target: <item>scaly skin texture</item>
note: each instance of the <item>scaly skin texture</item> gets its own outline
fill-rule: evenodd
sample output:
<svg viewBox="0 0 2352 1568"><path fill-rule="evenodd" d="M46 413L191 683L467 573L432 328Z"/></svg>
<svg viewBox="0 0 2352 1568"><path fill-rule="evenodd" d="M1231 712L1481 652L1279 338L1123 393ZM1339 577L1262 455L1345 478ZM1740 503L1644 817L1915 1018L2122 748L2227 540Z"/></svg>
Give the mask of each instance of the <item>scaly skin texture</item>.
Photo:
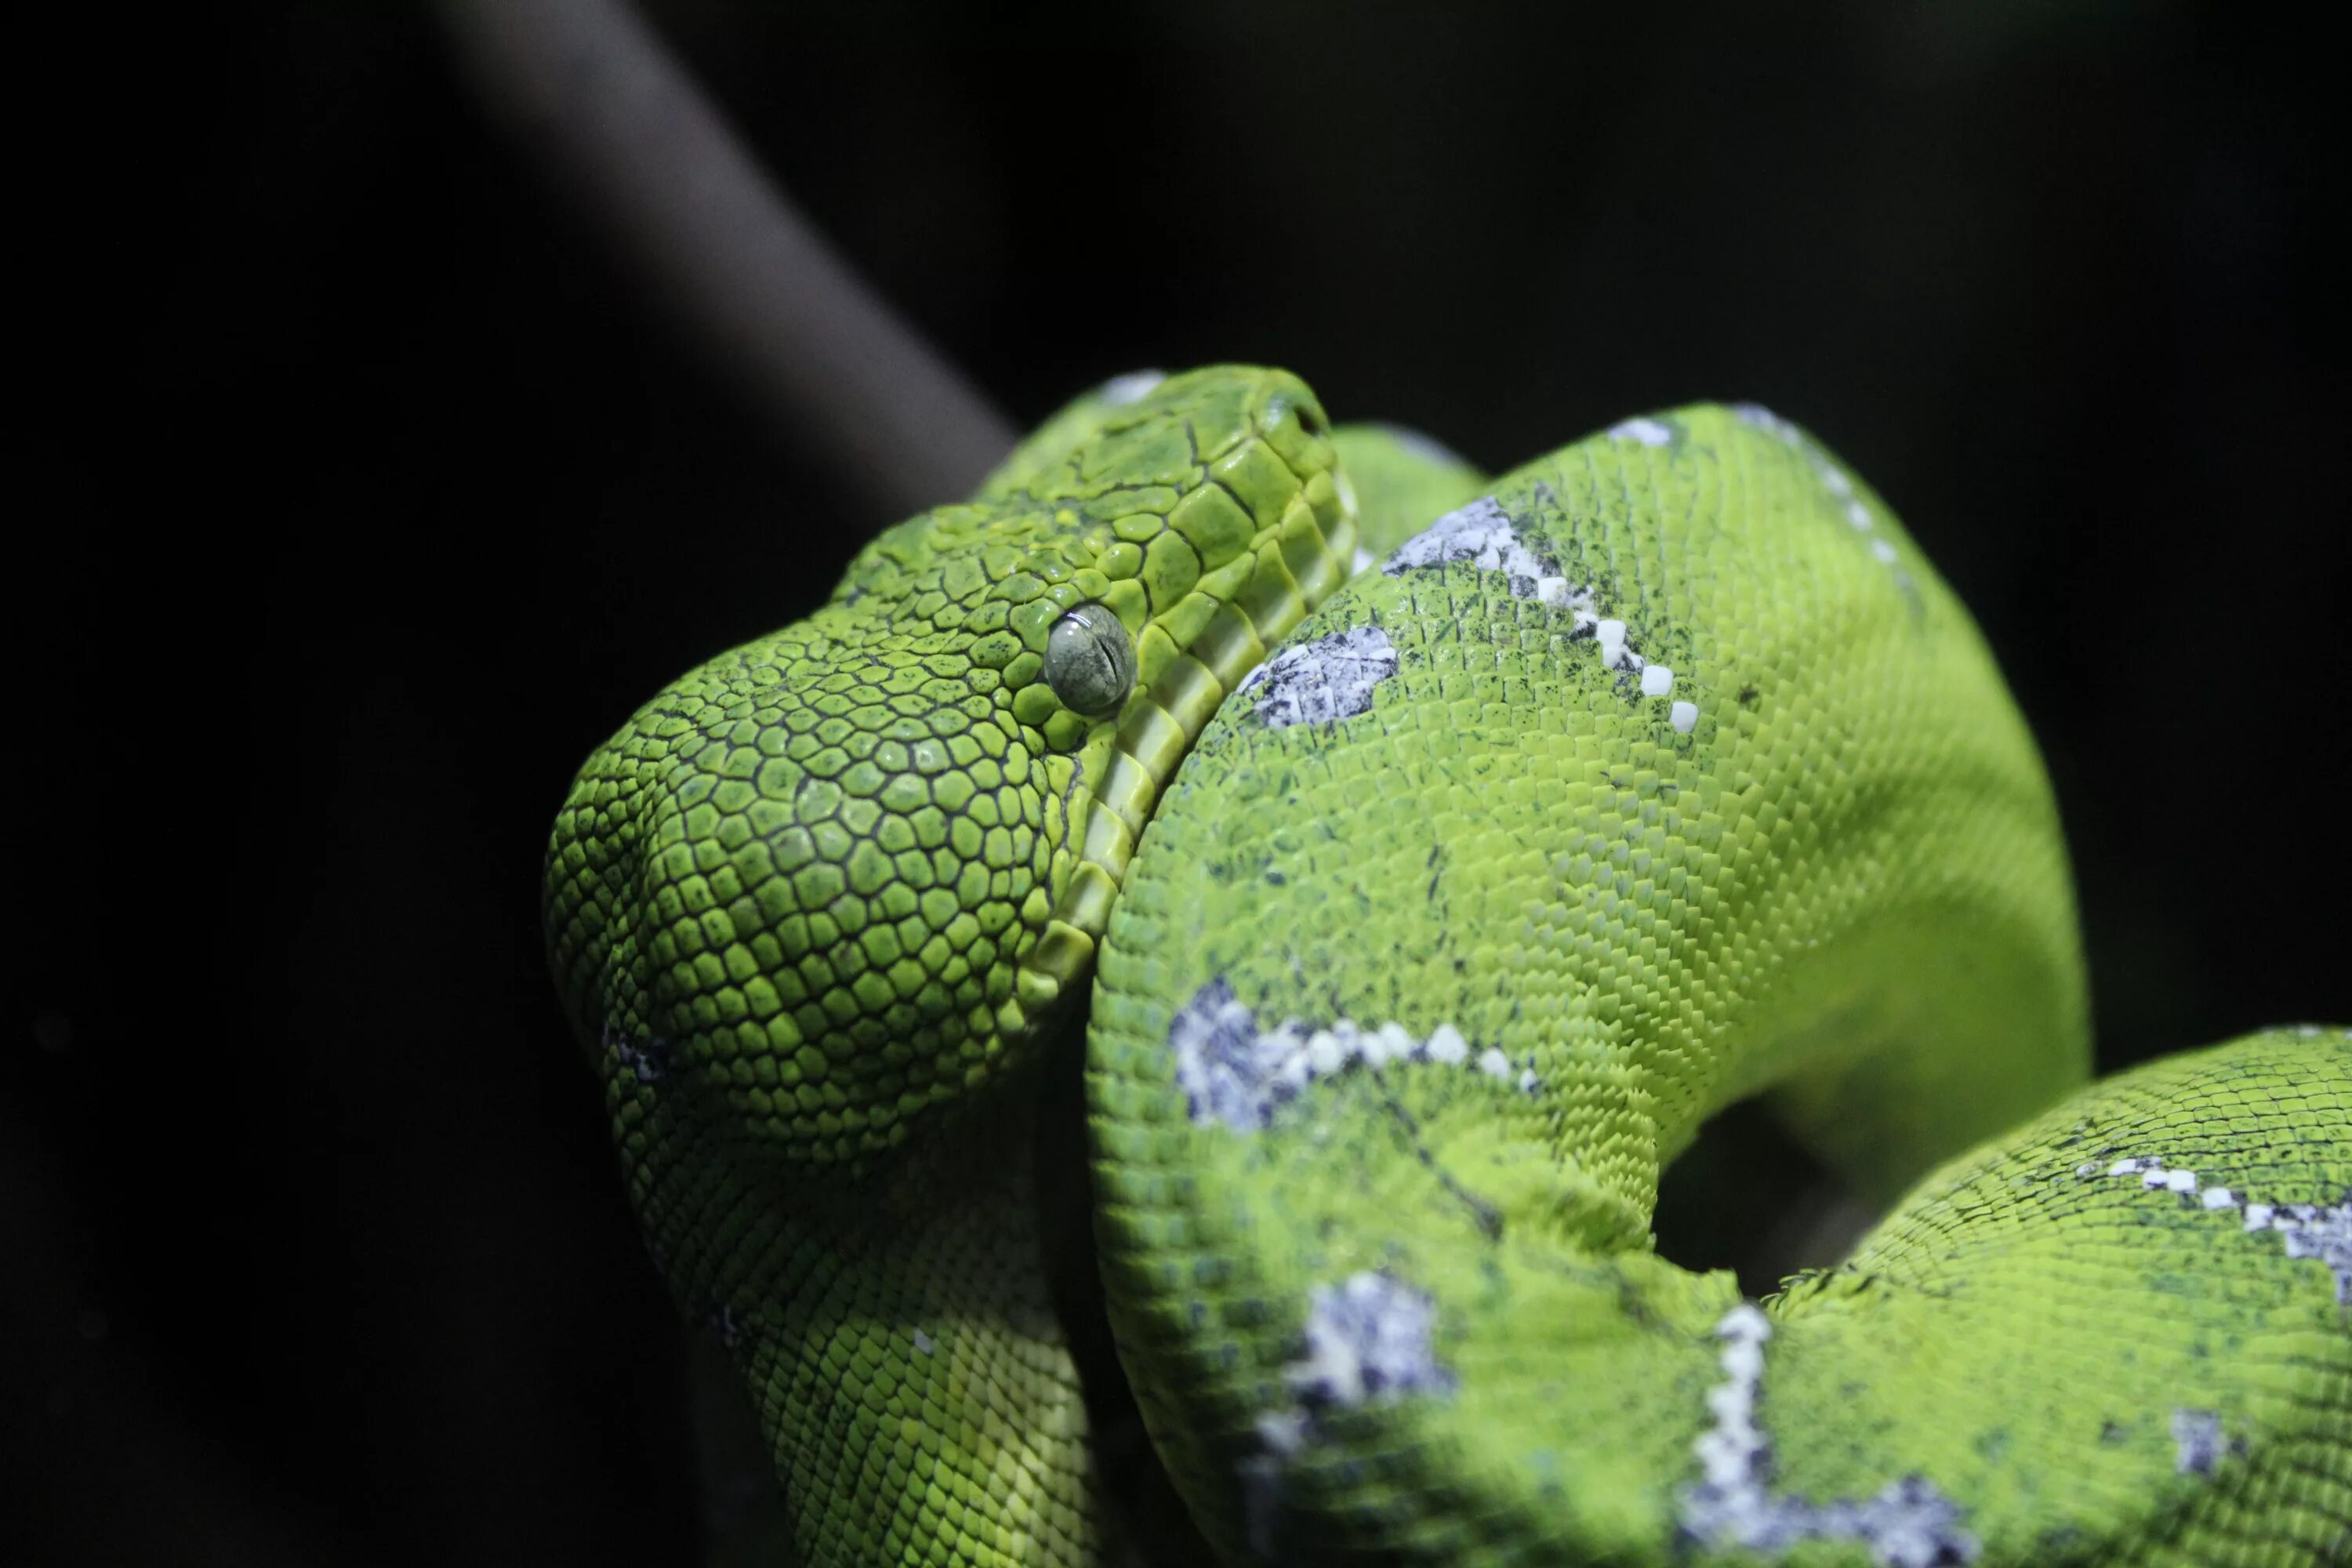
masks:
<svg viewBox="0 0 2352 1568"><path fill-rule="evenodd" d="M1122 1357L1162 1458L1210 1540L1237 1561L2315 1563L2343 1559L2352 1524L2352 1037L2336 1029L2263 1036L2086 1089L2084 992L2062 842L2039 759L1967 616L1868 489L1802 433L1761 410L1700 407L1630 422L1487 485L1450 454L1370 428L1328 435L1306 389L1280 374L1229 368L1110 385L1041 427L981 494L886 534L818 616L700 669L648 705L583 771L550 847L549 935L567 1003L605 1081L633 1199L685 1308L727 1341L775 1450L798 1557L812 1563L1104 1562L1110 1532L1041 1248L1040 1205L1081 1175L1035 1160L1037 1064L1085 1042L1099 1251ZM1657 1174L1712 1110L1754 1092L1862 1187L1892 1197L1940 1160L1850 1261L1758 1307L1651 1250ZM1050 625L1086 601L1109 605L1138 645L1134 695L1101 718L1073 713L1039 675ZM1377 567L1324 599L1356 551L1351 493L1352 468Z"/></svg>
<svg viewBox="0 0 2352 1568"><path fill-rule="evenodd" d="M787 1492L797 1552L810 1563L1090 1563L1105 1540L1078 1389L1040 1260L1032 1142L1034 1059L1074 1008L1118 878L1159 787L1223 693L1343 575L1355 539L1319 410L1304 386L1278 371L1212 369L1102 415L1075 449L1032 452L978 504L942 508L888 531L860 554L833 602L808 620L712 661L651 700L582 771L550 844L547 920L554 973L605 1087L633 1204L685 1310L720 1334L756 1401ZM1089 602L1114 611L1134 646L1134 693L1107 718L1072 712L1043 674L1051 626Z"/></svg>
<svg viewBox="0 0 2352 1568"><path fill-rule="evenodd" d="M1693 1276L1650 1250L1659 1170L1713 1110L1759 1089L1825 1157L1879 1191L2050 1104L2085 1071L2084 996L2061 840L2040 763L1966 615L1866 488L1801 433L1761 411L1697 407L1633 422L1524 468L1333 597L1213 721L1161 805L1109 930L1096 988L1089 1068L1102 1255L1124 1359L1180 1488L1227 1554L1276 1561L1652 1563L1748 1554L1806 1563L2182 1561L2310 1562L2345 1529L2350 1360L2328 1272L2186 1196L2105 1173L2123 1155L2159 1155L2265 1199L2336 1205L2352 1182L2343 1037L2269 1039L2104 1086L1919 1190L1846 1267L1756 1312L1724 1275ZM2170 1422L2215 1413L2233 1449L2206 1474L2179 1475Z"/></svg>

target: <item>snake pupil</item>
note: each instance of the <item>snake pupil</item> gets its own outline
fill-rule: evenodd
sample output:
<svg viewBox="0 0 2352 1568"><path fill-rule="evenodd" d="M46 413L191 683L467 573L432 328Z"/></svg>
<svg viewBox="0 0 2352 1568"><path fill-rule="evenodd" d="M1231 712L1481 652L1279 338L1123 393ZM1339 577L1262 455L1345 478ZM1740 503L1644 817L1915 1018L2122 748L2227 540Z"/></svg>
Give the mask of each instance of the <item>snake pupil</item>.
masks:
<svg viewBox="0 0 2352 1568"><path fill-rule="evenodd" d="M1135 655L1125 627L1107 606L1090 603L1066 613L1055 623L1049 633L1044 671L1055 694L1074 712L1097 718L1116 710L1124 700L1134 679Z"/></svg>

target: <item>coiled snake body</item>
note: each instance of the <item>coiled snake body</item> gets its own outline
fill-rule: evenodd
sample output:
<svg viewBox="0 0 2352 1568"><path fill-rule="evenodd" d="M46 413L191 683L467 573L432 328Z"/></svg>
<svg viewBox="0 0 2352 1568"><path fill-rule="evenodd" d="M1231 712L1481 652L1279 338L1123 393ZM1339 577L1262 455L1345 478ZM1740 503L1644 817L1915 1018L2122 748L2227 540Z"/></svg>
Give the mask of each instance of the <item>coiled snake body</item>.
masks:
<svg viewBox="0 0 2352 1568"><path fill-rule="evenodd" d="M2039 757L1967 615L1867 487L1801 431L1761 409L1697 406L1626 422L1489 483L1409 437L1328 428L1310 392L1284 373L1219 366L1086 400L1037 432L982 494L883 534L816 616L698 668L653 700L583 767L550 845L547 927L558 984L604 1083L634 1205L681 1303L719 1335L760 1411L803 1562L1075 1565L1108 1561L1113 1526L1041 1247L1040 1200L1084 1189L1086 1171L1036 1163L1039 1075L1084 1049L1096 1241L1120 1359L1168 1473L1221 1557L1277 1562L2309 1564L2352 1560L2352 1034L2306 1025L2172 1058L2085 1089L2087 1007L2063 843ZM1759 1303L1657 1257L1650 1230L1661 1172L1715 1110L1759 1093L1801 1142L1894 1209L1847 1260Z"/></svg>

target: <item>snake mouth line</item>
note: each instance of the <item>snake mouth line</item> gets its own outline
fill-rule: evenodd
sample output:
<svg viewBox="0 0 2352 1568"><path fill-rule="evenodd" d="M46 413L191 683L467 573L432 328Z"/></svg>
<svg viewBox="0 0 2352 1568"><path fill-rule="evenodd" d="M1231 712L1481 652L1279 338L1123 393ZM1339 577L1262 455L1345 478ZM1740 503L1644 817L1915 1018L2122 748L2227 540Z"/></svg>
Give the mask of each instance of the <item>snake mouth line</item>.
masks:
<svg viewBox="0 0 2352 1568"><path fill-rule="evenodd" d="M1300 476L1275 524L1262 530L1253 552L1231 564L1251 568L1147 683L1129 698L1111 737L1110 755L1098 786L1074 794L1072 816L1085 823L1076 865L1041 933L1016 972L1014 992L1000 1010L1000 1024L1011 1032L1041 1019L1066 989L1086 977L1145 825L1160 793L1219 707L1297 624L1349 577L1358 538L1356 495L1343 473L1335 466Z"/></svg>

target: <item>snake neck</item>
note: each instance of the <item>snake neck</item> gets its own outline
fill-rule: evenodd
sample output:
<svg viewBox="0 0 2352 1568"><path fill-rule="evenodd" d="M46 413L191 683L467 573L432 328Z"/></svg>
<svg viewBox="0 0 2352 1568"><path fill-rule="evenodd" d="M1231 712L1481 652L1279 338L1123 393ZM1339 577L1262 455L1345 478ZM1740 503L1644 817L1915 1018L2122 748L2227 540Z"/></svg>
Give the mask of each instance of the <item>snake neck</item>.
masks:
<svg viewBox="0 0 2352 1568"><path fill-rule="evenodd" d="M1277 512L1259 501L1259 517L1272 516L1256 548L1212 574L1140 638L1138 687L1113 722L1089 742L1055 792L1076 848L1041 935L1023 957L1000 1021L1009 1037L1027 1037L1055 1016L1060 998L1086 981L1144 829L1192 745L1220 707L1232 699L1289 633L1346 580L1355 563L1359 535L1355 496L1344 474L1332 467L1290 471L1295 486Z"/></svg>

